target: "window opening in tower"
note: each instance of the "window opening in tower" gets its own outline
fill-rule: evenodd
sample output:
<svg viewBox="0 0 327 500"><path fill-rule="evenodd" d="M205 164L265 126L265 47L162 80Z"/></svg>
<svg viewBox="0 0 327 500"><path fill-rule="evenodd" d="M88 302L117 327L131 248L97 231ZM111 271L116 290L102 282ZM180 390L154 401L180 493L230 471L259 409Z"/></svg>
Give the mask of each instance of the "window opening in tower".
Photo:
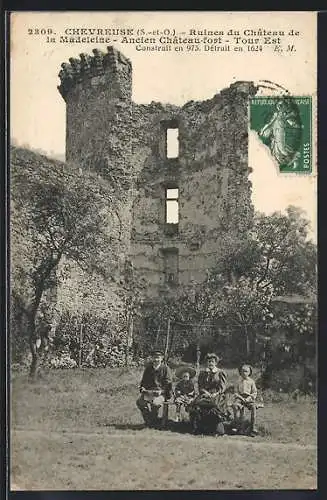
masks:
<svg viewBox="0 0 327 500"><path fill-rule="evenodd" d="M179 154L179 136L178 132L179 132L178 128L167 128L166 131L166 154L168 159L174 158L178 158Z"/></svg>
<svg viewBox="0 0 327 500"><path fill-rule="evenodd" d="M179 192L178 188L166 188L166 223L169 224L178 224L179 220L179 203L178 198Z"/></svg>
<svg viewBox="0 0 327 500"><path fill-rule="evenodd" d="M164 259L164 271L165 281L167 284L176 285L178 284L178 279L179 265L178 263L179 253L177 248L167 248L162 250Z"/></svg>

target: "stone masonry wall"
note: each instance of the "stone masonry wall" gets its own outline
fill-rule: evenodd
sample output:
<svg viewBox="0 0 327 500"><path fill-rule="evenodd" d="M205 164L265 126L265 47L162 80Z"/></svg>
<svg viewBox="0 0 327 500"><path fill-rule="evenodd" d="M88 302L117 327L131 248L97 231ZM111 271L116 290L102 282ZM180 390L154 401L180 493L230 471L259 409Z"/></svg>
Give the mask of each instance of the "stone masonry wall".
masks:
<svg viewBox="0 0 327 500"><path fill-rule="evenodd" d="M219 258L226 237L231 237L232 232L236 237L241 237L247 230L253 211L251 201L251 187L248 177L249 173L247 151L248 132L247 101L248 96L255 93L255 87L250 83L239 83L223 91L212 99L204 102L190 102L179 108L152 103L146 108L142 108L142 117L139 109L132 111L139 114L138 128L133 130L134 138L138 137L138 152L143 151L143 167L138 175L137 190L134 198L133 215L132 252L134 267L142 272L149 282L149 294L158 294L165 281L163 255L162 251L166 248L178 248L179 285L185 285L192 281L201 282L206 276L207 271ZM169 236L165 230L165 187L179 187L179 216L178 233ZM166 159L162 154L163 131L161 124L175 119L179 130L179 159ZM147 144L148 156L144 144Z"/></svg>
<svg viewBox="0 0 327 500"><path fill-rule="evenodd" d="M106 55L94 48L92 57L82 53L79 59L70 59L70 64L63 63L59 76L62 83L58 88L66 103L66 161L75 162L85 168L97 171L99 175L99 182L107 182L112 189L111 195L114 199L117 209L114 218L108 221L108 230L117 225L117 218L120 226L120 244L114 248L116 255L112 256L114 260L120 261L121 267L130 251L131 214L132 203L133 167L131 153L132 144L128 139L132 126L131 105L131 93L132 85L130 61L112 47L108 47Z"/></svg>
<svg viewBox="0 0 327 500"><path fill-rule="evenodd" d="M119 215L122 231L119 253L121 260L130 258L137 273L148 281L148 295L157 295L165 289L164 250L172 248L178 251L178 283L183 286L193 281L200 282L205 278L207 271L219 259L225 240L233 235L240 237L246 232L253 213L247 153L248 145L248 122L247 99L257 91L252 83L237 82L205 102L190 101L181 107L152 102L148 105L137 105L131 101L132 75L131 63L112 47L106 55L94 50L94 58L82 55L80 61L70 60L71 65L64 65L60 74L61 82L59 89L67 103L67 159L96 170L103 179L115 184L118 176L126 188L119 204ZM179 187L179 229L165 225L165 188ZM167 159L165 152L165 131L169 124L179 129L179 155L177 159Z"/></svg>

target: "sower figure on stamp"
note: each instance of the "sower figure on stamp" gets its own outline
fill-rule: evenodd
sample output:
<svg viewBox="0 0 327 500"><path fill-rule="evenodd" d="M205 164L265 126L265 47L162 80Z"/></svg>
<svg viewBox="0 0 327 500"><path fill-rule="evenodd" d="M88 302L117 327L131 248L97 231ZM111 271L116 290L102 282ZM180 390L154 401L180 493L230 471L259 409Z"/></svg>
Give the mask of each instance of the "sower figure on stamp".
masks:
<svg viewBox="0 0 327 500"><path fill-rule="evenodd" d="M146 367L144 371L140 385L140 397L137 399L136 404L142 414L145 424L150 427L157 427L159 423L159 417L158 419L159 410L163 403L171 398L172 394L172 375L170 369L163 361L163 355L161 351L155 350L152 355L152 360Z"/></svg>
<svg viewBox="0 0 327 500"><path fill-rule="evenodd" d="M275 112L269 122L264 125L260 132L260 136L261 136L269 141L269 146L273 155L280 165L294 163L299 159L300 155L299 148L301 144L301 121L297 107L291 99L284 99L277 100Z"/></svg>

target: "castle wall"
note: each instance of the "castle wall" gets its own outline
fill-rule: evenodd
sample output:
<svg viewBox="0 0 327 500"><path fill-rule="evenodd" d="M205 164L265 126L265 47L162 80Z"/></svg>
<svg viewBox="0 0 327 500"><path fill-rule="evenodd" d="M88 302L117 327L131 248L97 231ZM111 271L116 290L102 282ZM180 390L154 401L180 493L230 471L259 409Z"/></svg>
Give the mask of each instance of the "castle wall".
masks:
<svg viewBox="0 0 327 500"><path fill-rule="evenodd" d="M119 243L113 250L112 260L123 262L129 254L130 244L132 197L133 171L131 154L132 150L132 143L128 139L132 128L131 105L132 82L131 75L132 70L130 61L112 47L108 47L106 55L95 49L92 57L82 53L80 59L70 59L70 64L63 63L59 76L61 80L61 84L58 88L66 103L66 161L75 162L83 168L95 171L99 174L99 182L106 182L109 187L108 202L108 227L109 231L113 229L116 237L116 226L119 225ZM110 213L109 208L115 205L115 213Z"/></svg>
<svg viewBox="0 0 327 500"><path fill-rule="evenodd" d="M216 263L224 248L224 242L232 237L241 238L246 232L252 217L251 186L248 177L248 122L247 99L257 91L251 83L237 82L207 101L187 103L181 107L152 102L148 105L139 105L131 102L132 74L131 63L111 47L106 56L96 52L93 60L82 57L80 62L63 67L60 90L67 104L67 158L96 171L114 187L117 179L126 184L124 194L118 202L118 209L122 230L119 253L122 260L130 258L137 274L147 280L149 296L176 290L177 286L202 281L206 276L207 270ZM166 188L178 188L179 224L166 224ZM166 128L179 128L179 153L176 159L166 158ZM167 280L167 273L177 277L171 281ZM120 196L117 189L112 196Z"/></svg>
<svg viewBox="0 0 327 500"><path fill-rule="evenodd" d="M153 116L154 103L148 110L147 122L151 124L148 128L144 123L133 131L143 153L143 164L139 174L133 208L133 225L131 255L135 266L149 282L149 295L166 291L165 250L174 249L178 254L178 280L169 287L173 290L178 285L204 281L208 271L218 260L224 245L225 239L233 234L238 238L245 234L252 216L251 189L248 177L247 135L248 131L247 112L247 96L255 91L251 84L240 84L224 91L208 101L197 103L191 102L180 108L158 106L158 113ZM167 159L163 154L163 123L174 121L179 130L179 154L177 159ZM179 226L169 228L165 222L165 187L179 187ZM145 142L150 153L146 157Z"/></svg>

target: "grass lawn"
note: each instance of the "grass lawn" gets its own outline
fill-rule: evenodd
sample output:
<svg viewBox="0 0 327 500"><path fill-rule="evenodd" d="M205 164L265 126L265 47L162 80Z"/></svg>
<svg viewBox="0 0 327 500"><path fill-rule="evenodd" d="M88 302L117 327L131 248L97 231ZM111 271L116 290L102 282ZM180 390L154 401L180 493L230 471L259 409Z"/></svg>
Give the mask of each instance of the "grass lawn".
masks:
<svg viewBox="0 0 327 500"><path fill-rule="evenodd" d="M54 370L33 383L29 383L25 374L13 374L11 397L11 473L12 489L46 490L57 489L87 490L186 489L286 489L291 488L316 489L316 402L311 398L303 398L295 402L289 395L264 394L265 407L258 411L259 436L255 438L241 436L205 437L176 432L172 430L152 430L143 428L141 416L135 405L141 371L117 369ZM230 383L235 377L235 371L227 370Z"/></svg>

